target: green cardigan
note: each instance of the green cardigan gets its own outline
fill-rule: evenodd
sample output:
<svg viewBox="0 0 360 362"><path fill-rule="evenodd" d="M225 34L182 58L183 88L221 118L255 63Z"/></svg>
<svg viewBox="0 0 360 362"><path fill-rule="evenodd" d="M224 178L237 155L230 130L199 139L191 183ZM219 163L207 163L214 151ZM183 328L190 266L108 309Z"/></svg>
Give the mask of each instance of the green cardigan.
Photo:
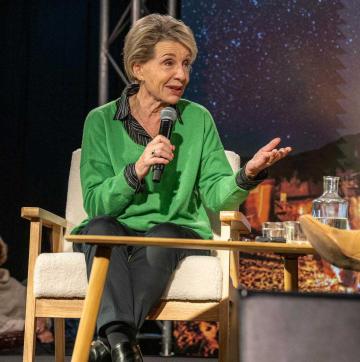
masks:
<svg viewBox="0 0 360 362"><path fill-rule="evenodd" d="M236 178L227 159L214 122L209 112L201 105L182 99L177 104L181 117L175 123L170 141L176 146L173 160L166 166L160 183L152 183L152 171L145 178L145 191L138 193L128 184L124 176L124 169L127 164L136 162L143 152L145 147L135 143L129 136L120 120L113 120L117 105L114 101L92 110L86 118L83 135L81 159L81 181L85 210L89 217L72 231L76 234L93 216L108 215L116 217L118 221L137 231L145 231L159 223L170 222L190 228L206 239L212 239L212 233L205 207L214 211L235 210L248 195L248 191L237 187Z"/></svg>

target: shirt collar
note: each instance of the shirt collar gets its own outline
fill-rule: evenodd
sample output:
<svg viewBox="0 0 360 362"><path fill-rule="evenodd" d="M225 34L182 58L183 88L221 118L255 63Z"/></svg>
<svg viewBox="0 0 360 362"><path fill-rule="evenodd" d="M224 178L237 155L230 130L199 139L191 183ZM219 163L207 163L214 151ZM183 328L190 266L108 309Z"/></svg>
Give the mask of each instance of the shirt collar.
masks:
<svg viewBox="0 0 360 362"><path fill-rule="evenodd" d="M116 111L113 119L116 120L123 120L127 118L130 112L129 99L129 97L137 93L139 89L139 84L133 83L126 86L121 95L116 102Z"/></svg>
<svg viewBox="0 0 360 362"><path fill-rule="evenodd" d="M124 89L121 95L116 102L116 111L113 119L116 120L122 121L126 119L129 115L130 114L129 97L137 93L138 92L140 87L138 83L132 83L127 86ZM174 107L176 111L177 115L177 119L182 123L181 113L180 112L179 108L176 104Z"/></svg>

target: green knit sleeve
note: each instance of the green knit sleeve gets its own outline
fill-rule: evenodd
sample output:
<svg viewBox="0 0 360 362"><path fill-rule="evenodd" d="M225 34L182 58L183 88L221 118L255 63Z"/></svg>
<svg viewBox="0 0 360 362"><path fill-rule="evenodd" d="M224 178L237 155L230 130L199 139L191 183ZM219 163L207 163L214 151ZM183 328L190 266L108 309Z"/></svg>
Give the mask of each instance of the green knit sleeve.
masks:
<svg viewBox="0 0 360 362"><path fill-rule="evenodd" d="M86 118L83 135L82 145L80 173L81 177L81 182L84 204L84 208L90 218L101 215L120 216L133 199L135 191L128 184L125 179L124 170L115 173L107 148L107 146L104 114L102 110L94 109Z"/></svg>
<svg viewBox="0 0 360 362"><path fill-rule="evenodd" d="M218 212L224 210L237 210L239 205L246 199L249 192L237 186L236 179L236 174L234 174L228 161L213 119L209 112L205 110L204 117L204 127L203 146L199 177L199 188L201 196L206 207L213 211Z"/></svg>

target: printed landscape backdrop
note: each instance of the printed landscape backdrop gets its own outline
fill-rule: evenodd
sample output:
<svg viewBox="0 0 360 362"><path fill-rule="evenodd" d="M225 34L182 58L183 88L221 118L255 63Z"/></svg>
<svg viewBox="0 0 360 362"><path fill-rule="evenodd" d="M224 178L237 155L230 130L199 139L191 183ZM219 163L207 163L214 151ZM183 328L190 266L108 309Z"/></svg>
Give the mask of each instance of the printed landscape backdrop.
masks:
<svg viewBox="0 0 360 362"><path fill-rule="evenodd" d="M194 66L186 97L202 104L210 110L216 122L225 148L233 150L240 154L243 162L250 158L255 151L274 137L281 136L282 144L294 147L294 154L271 169L268 179L251 193L243 208L250 221L255 235L259 232L263 221L296 220L300 215L311 212L311 201L322 193L322 175L337 175L341 177L341 195L349 201L351 228L360 228L360 123L359 119L360 111L360 3L356 0L331 0L303 1L299 0L197 1L183 0L182 5L182 18L195 32L200 54ZM359 274L335 268L319 258L307 257L300 260L300 289L305 291L359 292ZM242 255L240 265L241 285L247 288L277 290L283 288L281 259L273 255ZM176 323L177 351L184 354L217 355L217 323Z"/></svg>

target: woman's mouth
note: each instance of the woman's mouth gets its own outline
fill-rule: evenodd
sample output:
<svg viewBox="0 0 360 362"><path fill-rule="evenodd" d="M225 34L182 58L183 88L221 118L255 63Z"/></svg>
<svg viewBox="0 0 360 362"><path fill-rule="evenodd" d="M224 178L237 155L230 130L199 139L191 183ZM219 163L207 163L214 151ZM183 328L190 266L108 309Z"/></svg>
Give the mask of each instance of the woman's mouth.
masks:
<svg viewBox="0 0 360 362"><path fill-rule="evenodd" d="M183 87L181 86L167 86L167 87L173 95L180 96L182 95L183 91Z"/></svg>

